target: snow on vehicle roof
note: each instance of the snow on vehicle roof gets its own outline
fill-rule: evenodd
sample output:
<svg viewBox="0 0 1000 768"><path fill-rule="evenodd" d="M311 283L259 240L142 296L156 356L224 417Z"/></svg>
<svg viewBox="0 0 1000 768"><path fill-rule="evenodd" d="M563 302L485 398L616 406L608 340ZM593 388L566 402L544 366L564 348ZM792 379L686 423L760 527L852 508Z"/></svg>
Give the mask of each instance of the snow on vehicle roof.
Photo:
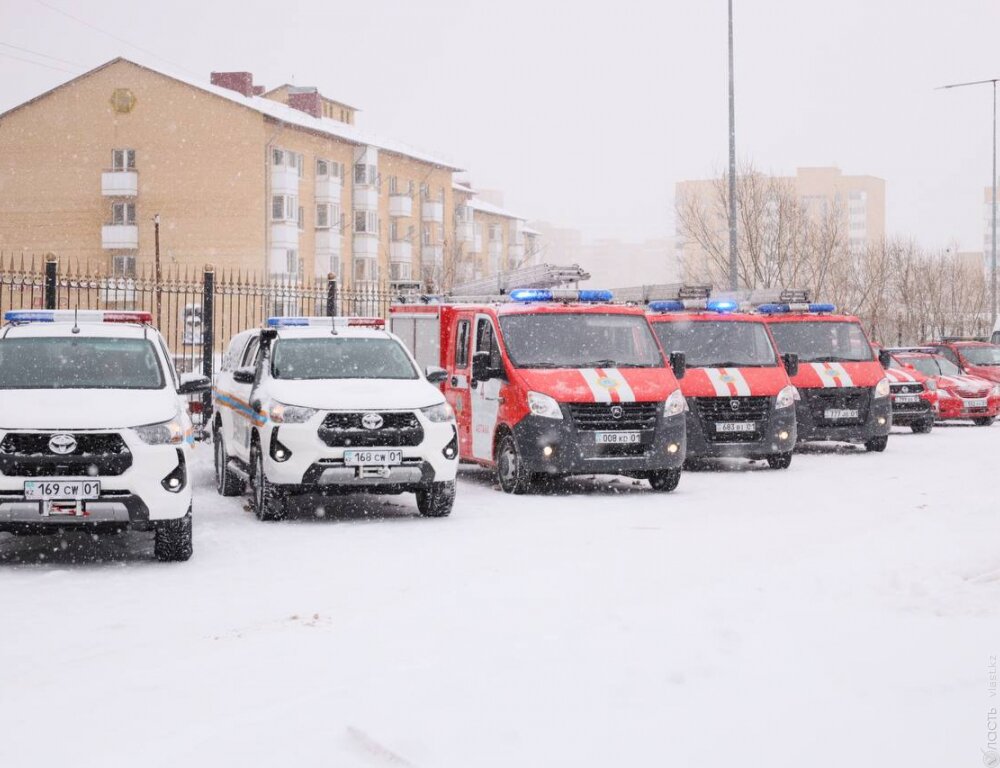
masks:
<svg viewBox="0 0 1000 768"><path fill-rule="evenodd" d="M279 338L328 338L332 337L349 338L375 338L380 339L393 338L392 334L383 329L367 327L337 327L334 334L332 327L314 326L290 326L276 328Z"/></svg>
<svg viewBox="0 0 1000 768"><path fill-rule="evenodd" d="M69 336L115 338L141 338L145 335L158 335L158 331L151 327L133 323L120 323L79 322L77 334L73 332L74 325L73 321L58 321L56 322L11 324L4 327L0 334L0 340L8 338L39 337L58 337Z"/></svg>

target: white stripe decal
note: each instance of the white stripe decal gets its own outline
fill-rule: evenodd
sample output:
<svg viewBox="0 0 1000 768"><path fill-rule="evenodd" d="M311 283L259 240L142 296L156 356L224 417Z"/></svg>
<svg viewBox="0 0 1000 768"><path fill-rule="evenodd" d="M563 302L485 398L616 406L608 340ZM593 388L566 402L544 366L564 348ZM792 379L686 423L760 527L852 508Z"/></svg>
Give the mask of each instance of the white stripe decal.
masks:
<svg viewBox="0 0 1000 768"><path fill-rule="evenodd" d="M717 395L715 396L724 397L730 396L730 391L727 385L722 381L722 377L719 369L713 368L706 368L704 370Z"/></svg>
<svg viewBox="0 0 1000 768"><path fill-rule="evenodd" d="M596 402L635 402L635 394L621 372L617 369L578 369L587 383L593 395Z"/></svg>
<svg viewBox="0 0 1000 768"><path fill-rule="evenodd" d="M836 363L810 363L820 380L823 388L854 387L854 382L842 364Z"/></svg>
<svg viewBox="0 0 1000 768"><path fill-rule="evenodd" d="M704 369L715 390L717 397L747 396L751 395L751 389L741 371L735 368L710 368Z"/></svg>
<svg viewBox="0 0 1000 768"><path fill-rule="evenodd" d="M854 383L852 378L842 364L838 363L832 363L831 366L838 370L839 376L841 380L841 386L848 387L853 387Z"/></svg>
<svg viewBox="0 0 1000 768"><path fill-rule="evenodd" d="M635 394L622 373L617 369L606 369L605 372L609 378L613 378L617 380L617 388L618 398L620 402L636 402Z"/></svg>
<svg viewBox="0 0 1000 768"><path fill-rule="evenodd" d="M604 402L609 403L612 401L610 391L608 388L602 386L598 383L601 378L595 369L579 369L580 373L589 387L594 398L594 402Z"/></svg>

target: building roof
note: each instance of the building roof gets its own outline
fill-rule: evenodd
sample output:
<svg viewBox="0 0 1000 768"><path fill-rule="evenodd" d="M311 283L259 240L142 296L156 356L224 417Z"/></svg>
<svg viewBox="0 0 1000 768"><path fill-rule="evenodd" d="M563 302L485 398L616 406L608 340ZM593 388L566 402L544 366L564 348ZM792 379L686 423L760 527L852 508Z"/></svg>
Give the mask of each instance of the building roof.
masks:
<svg viewBox="0 0 1000 768"><path fill-rule="evenodd" d="M456 181L453 181L452 188L456 191L460 191L465 193L474 194L475 190L471 186L470 184Z"/></svg>
<svg viewBox="0 0 1000 768"><path fill-rule="evenodd" d="M320 97L328 101L332 102L356 112L361 112L362 110L341 100L330 97L320 92ZM263 96L268 96L284 88L289 89L293 89L299 87L289 83L282 83L281 85L268 89L264 92Z"/></svg>
<svg viewBox="0 0 1000 768"><path fill-rule="evenodd" d="M369 146L455 171L463 170L443 157L421 151L398 141L328 118L317 118L299 110L262 96L244 96L238 92L157 67L150 66L124 57L117 57L83 74L69 80L1 114L0 119L13 112L29 105L60 89L118 63L124 62L219 97L289 125L316 132L352 143Z"/></svg>
<svg viewBox="0 0 1000 768"><path fill-rule="evenodd" d="M483 200L477 198L473 198L467 203L473 210L502 217L525 221L524 217L515 214L505 209Z"/></svg>

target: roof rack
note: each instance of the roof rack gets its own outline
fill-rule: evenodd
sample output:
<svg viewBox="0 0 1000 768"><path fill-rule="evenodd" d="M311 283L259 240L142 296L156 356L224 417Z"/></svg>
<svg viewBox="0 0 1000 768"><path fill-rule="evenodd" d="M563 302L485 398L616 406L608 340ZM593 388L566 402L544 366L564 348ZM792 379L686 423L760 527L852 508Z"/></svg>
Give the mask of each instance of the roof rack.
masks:
<svg viewBox="0 0 1000 768"><path fill-rule="evenodd" d="M477 296L498 294L504 295L517 288L552 288L589 279L592 275L576 264L565 266L541 264L539 265L499 273L494 276L455 285L452 289L452 295Z"/></svg>
<svg viewBox="0 0 1000 768"><path fill-rule="evenodd" d="M981 342L986 342L989 340L984 336L945 336L940 340L947 343L956 342L970 341Z"/></svg>

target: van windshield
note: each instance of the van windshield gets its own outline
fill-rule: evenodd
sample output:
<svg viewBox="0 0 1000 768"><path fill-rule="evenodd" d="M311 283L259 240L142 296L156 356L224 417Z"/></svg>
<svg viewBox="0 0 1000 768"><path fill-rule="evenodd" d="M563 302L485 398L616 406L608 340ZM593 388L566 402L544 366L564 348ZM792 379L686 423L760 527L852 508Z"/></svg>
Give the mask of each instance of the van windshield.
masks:
<svg viewBox="0 0 1000 768"><path fill-rule="evenodd" d="M777 360L771 340L762 322L740 321L704 321L676 320L653 323L654 330L665 352L685 352L687 366L698 368L755 367L776 366Z"/></svg>
<svg viewBox="0 0 1000 768"><path fill-rule="evenodd" d="M275 342L272 354L272 375L277 379L311 380L332 379L417 379L419 375L408 355L397 341L389 338L356 338L330 336L321 338L279 339Z"/></svg>
<svg viewBox="0 0 1000 768"><path fill-rule="evenodd" d="M79 337L53 337L9 338L0 341L0 389L160 389L165 386L164 375L153 344L148 340L139 338Z"/></svg>
<svg viewBox="0 0 1000 768"><path fill-rule="evenodd" d="M781 354L793 353L798 355L800 362L865 362L874 360L874 353L861 327L857 322L843 321L795 321L771 323L770 328Z"/></svg>
<svg viewBox="0 0 1000 768"><path fill-rule="evenodd" d="M561 312L506 315L499 320L509 357L515 368L609 368L664 367L663 358L645 317L638 315Z"/></svg>
<svg viewBox="0 0 1000 768"><path fill-rule="evenodd" d="M996 346L967 346L960 349L963 358L971 365L984 366L1000 366L1000 347Z"/></svg>

